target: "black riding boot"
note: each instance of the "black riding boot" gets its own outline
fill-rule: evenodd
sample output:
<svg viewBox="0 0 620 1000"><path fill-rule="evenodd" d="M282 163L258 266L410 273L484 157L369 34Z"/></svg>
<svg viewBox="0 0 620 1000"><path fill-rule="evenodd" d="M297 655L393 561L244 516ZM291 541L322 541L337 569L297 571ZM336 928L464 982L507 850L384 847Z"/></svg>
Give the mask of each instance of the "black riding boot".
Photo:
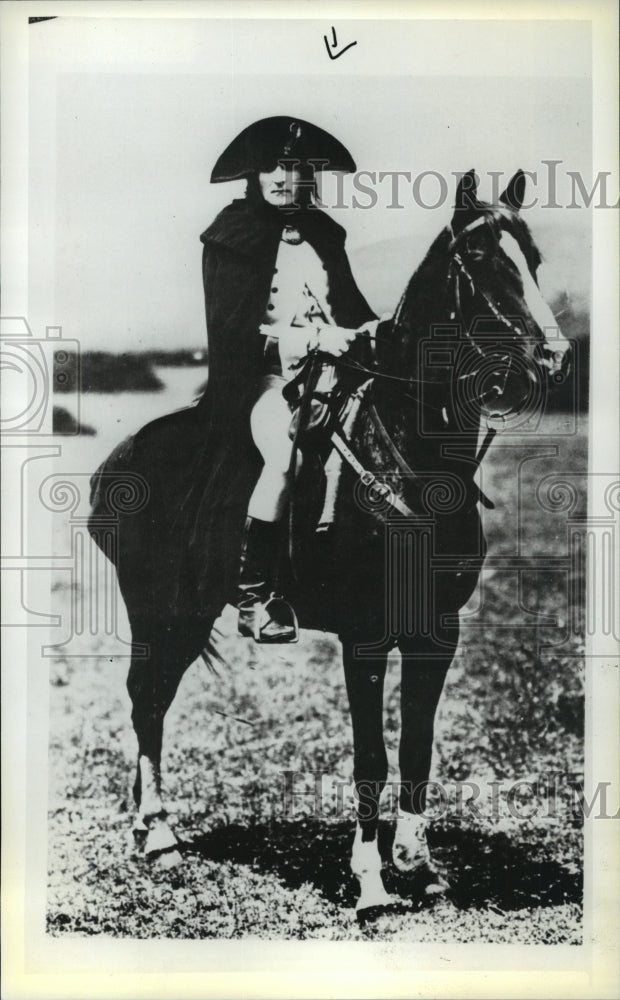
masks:
<svg viewBox="0 0 620 1000"><path fill-rule="evenodd" d="M298 627L295 612L285 599L273 593L273 569L277 555L279 528L278 522L268 522L247 516L242 541L238 599L237 606L239 611L238 630L241 635L253 637L259 643L289 643L298 641Z"/></svg>

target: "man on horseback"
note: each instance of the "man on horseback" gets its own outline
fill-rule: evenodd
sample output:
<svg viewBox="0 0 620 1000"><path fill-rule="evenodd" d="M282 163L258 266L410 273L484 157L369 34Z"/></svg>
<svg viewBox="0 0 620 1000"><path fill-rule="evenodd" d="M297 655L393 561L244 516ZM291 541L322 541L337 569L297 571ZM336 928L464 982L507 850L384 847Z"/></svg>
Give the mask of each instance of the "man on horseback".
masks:
<svg viewBox="0 0 620 1000"><path fill-rule="evenodd" d="M247 178L246 197L226 207L201 237L205 246L204 277L210 356L209 394L227 395L229 404L239 405L263 464L249 501L242 540L238 595L239 632L260 642L283 643L298 639L297 618L290 604L275 592L281 520L288 499L289 479L300 465L289 434L292 411L282 392L312 351L337 357L347 352L361 331L373 333L377 320L355 284L344 248L345 231L316 206L315 169L354 170L356 166L347 150L330 134L304 121L279 116L258 121L239 134L219 158L212 172L212 183ZM230 282L243 283L250 257L260 267L260 280L255 280L252 296L242 314L236 301L233 316L222 317L218 306L230 293ZM230 342L219 347L232 323L245 332L237 345L243 356L234 353ZM242 371L242 379L224 359L224 349ZM220 427L224 427L222 410L212 411ZM230 452L235 440L224 441Z"/></svg>
<svg viewBox="0 0 620 1000"><path fill-rule="evenodd" d="M485 500L473 478L490 440L477 447L481 419L543 406L548 375L563 378L567 344L546 334L555 321L535 282L540 256L520 213L526 176L518 171L496 206L477 201L474 172L459 183L453 221L441 231L407 286L391 322L375 331L376 319L354 281L344 248L345 230L315 206L313 159L335 169L354 170L350 155L333 137L304 122L279 117L260 122L241 133L215 165L212 181L247 178L247 194L224 209L202 236L209 354L209 385L194 405L153 421L118 446L93 477L91 534L115 566L131 624L134 653L127 681L138 748L134 837L149 858L177 849L161 796L162 723L184 673L208 643L214 622L238 591L241 632L265 643L296 639L295 615L285 600L274 598L279 526L296 461L289 436L291 377L309 355L319 355L302 374L335 356L374 383L352 428L340 409L331 438L347 462L348 480L329 553L327 583L313 608L302 586L294 595L303 625L334 631L340 637L352 725L358 820L350 867L360 882L359 911L387 904L378 839L379 805L389 771L384 736L383 686L390 651L397 645L401 654L401 719L399 808L392 853L395 866L411 880L411 892L432 898L447 888L432 862L427 842L425 812L436 708L459 639L458 614L475 587L486 550L477 505ZM450 351L442 334L440 357L424 367L430 331L456 328ZM144 504L127 503L127 474L144 481ZM379 348L373 358L366 355L362 329L371 334ZM109 542L110 523L118 528L114 547ZM237 552L243 537L240 575Z"/></svg>

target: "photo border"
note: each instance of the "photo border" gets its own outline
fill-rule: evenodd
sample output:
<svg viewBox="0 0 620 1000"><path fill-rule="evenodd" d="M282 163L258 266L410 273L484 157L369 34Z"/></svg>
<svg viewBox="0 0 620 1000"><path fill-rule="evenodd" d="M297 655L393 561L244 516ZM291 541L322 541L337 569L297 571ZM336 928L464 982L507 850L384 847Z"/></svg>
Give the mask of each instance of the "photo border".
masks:
<svg viewBox="0 0 620 1000"><path fill-rule="evenodd" d="M618 990L619 890L618 840L614 823L586 823L583 946L467 945L402 945L391 942L157 941L62 939L45 936L45 885L25 893L28 870L45 870L45 857L33 856L27 803L30 779L47 755L45 705L37 705L39 716L35 739L26 740L30 684L29 651L33 637L16 628L4 640L3 699L3 910L4 998L94 997L445 997L608 997ZM499 20L496 6L489 3L355 3L238 2L168 3L30 1L2 5L2 231L3 297L13 315L27 315L28 200L27 23L28 16L171 17L295 18L320 21L376 19L458 18ZM618 458L614 431L617 427L618 373L610 361L618 347L618 213L594 211L593 235L591 400L589 438L589 472L617 472ZM617 168L617 12L610 2L585 5L547 2L524 6L512 2L501 5L502 19L593 21L593 173ZM586 785L602 775L618 780L618 714L617 651L607 637L597 636L587 647ZM591 475L590 511L601 504ZM5 483L5 504L20 484ZM36 796L44 795L45 781L36 787ZM589 603L601 597L589 592Z"/></svg>

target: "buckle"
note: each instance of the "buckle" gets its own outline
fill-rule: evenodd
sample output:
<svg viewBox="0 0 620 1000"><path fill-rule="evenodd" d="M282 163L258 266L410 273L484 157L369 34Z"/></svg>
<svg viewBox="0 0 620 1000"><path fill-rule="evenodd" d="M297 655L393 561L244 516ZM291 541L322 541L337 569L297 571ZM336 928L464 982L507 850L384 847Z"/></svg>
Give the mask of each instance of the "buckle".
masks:
<svg viewBox="0 0 620 1000"><path fill-rule="evenodd" d="M391 488L387 484L379 482L375 482L373 486L373 490L376 496L380 499L384 498L391 494Z"/></svg>
<svg viewBox="0 0 620 1000"><path fill-rule="evenodd" d="M370 471L364 470L360 475L361 482L366 486L372 486L376 480L376 476Z"/></svg>

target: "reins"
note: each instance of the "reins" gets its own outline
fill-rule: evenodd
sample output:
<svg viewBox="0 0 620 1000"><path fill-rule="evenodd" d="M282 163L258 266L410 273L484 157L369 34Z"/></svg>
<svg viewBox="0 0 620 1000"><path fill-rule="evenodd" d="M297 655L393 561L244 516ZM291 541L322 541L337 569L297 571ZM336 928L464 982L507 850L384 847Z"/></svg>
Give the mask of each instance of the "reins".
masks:
<svg viewBox="0 0 620 1000"><path fill-rule="evenodd" d="M314 349L294 380L297 385L303 383L304 388L300 404L300 415L294 439L289 470L289 481L294 482L299 444L299 435L307 417L321 366L321 359L325 358L335 365L369 377L375 382L391 382L403 387L403 394L414 401L437 411L442 408L421 400L404 389L413 385L448 385L454 379L428 379L402 376L370 367L350 357L334 358ZM463 311L461 291L461 279L467 280L472 298L479 295L489 312L504 328L521 338L522 332L498 308L486 292L477 286L458 249L460 242L474 230L490 223L486 216L475 220L454 235L451 225L448 230L452 237L449 244L448 282L453 284L453 309L449 318L458 321L469 343L483 359L486 355L471 334ZM331 443L341 457L347 462L361 483L403 516L415 517L414 511L386 484L380 482L375 473L365 467L352 450L350 438L334 413L332 421ZM399 450L383 421L374 402L370 401L367 410L373 427L398 468L410 479L419 480L418 476ZM487 425L487 431L473 462L472 477L486 455L497 432L496 428ZM290 562L294 565L293 550L294 499L291 493L289 504L289 521L288 542ZM368 339L393 344L387 337L366 334ZM485 506L494 506L478 488L478 497ZM511 359L508 354L506 371L504 375L504 387L508 378ZM398 309L394 325L399 324ZM476 398L481 401L485 394Z"/></svg>
<svg viewBox="0 0 620 1000"><path fill-rule="evenodd" d="M477 286L460 253L456 248L465 237L482 226L491 224L486 217L481 217L466 226L455 235L451 225L448 230L452 237L447 249L451 256L448 267L448 281L454 276L454 309L450 315L451 319L458 320L466 338L477 353L484 358L484 352L471 335L462 307L459 275L467 280L472 296L479 295L491 314L505 328L521 339L523 332L511 320L500 311L486 292ZM383 380L408 385L449 384L453 379L430 379L400 376L368 367L350 358L333 358L335 364ZM365 334L366 338L381 342L392 343L387 337ZM508 369L512 359L508 356ZM417 402L421 402L416 397L412 397ZM508 370L505 376L506 381L508 377Z"/></svg>

